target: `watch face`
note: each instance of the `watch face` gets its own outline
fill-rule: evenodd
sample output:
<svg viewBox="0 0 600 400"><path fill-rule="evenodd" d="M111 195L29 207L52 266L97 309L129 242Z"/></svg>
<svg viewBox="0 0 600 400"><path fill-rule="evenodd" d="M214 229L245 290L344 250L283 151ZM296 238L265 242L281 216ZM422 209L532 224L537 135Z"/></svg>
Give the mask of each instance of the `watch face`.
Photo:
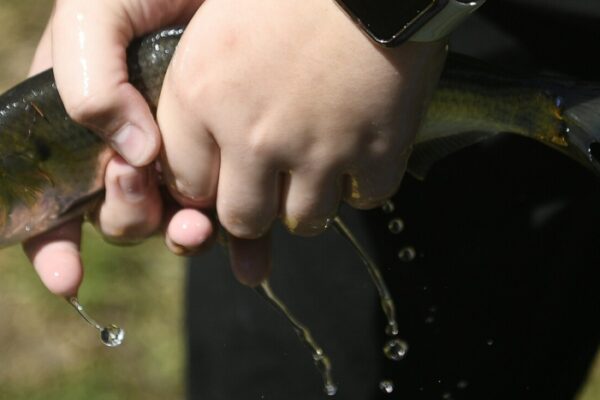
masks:
<svg viewBox="0 0 600 400"><path fill-rule="evenodd" d="M374 39L383 44L390 45L403 41L420 27L448 2L448 0L344 0L339 2L356 21L361 24L364 28Z"/></svg>

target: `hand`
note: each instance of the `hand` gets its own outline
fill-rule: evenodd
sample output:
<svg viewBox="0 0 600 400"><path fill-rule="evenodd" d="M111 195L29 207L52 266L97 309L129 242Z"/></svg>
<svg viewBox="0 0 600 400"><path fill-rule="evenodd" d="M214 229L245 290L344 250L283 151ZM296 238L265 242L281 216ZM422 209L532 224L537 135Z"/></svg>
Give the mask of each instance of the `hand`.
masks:
<svg viewBox="0 0 600 400"><path fill-rule="evenodd" d="M335 214L341 199L358 208L371 208L395 192L403 175L411 144L430 94L437 81L445 55L445 43L407 43L395 49L383 49L373 44L332 1L312 0L298 2L235 0L208 1L200 7L186 29L167 74L158 108L158 120L163 139L165 168L173 195L185 206L204 207L216 203L219 220L226 230L238 238L253 239L266 235L275 217L280 216L293 233L316 234L325 228L327 219Z"/></svg>
<svg viewBox="0 0 600 400"><path fill-rule="evenodd" d="M147 1L124 1L116 2L96 2L58 1L55 10L40 42L30 70L30 76L53 66L59 90L68 111L73 118L104 135L132 165L148 165L157 152L160 143L157 128L149 108L139 93L128 82L124 56L126 47L133 36L156 29L164 23L185 22L193 12L193 7L201 2ZM105 237L116 242L128 242L146 237L157 231L163 218L167 222L167 246L177 254L200 248L210 242L213 228L209 219L199 211L164 209L155 178L153 165L133 167L116 155L108 164L105 177L106 197L103 203L93 215L96 224ZM24 248L44 284L56 295L69 296L76 294L83 272L79 251L81 232L81 220L75 220L24 243ZM133 125L140 132L140 136L123 141L115 140L115 133ZM146 10L139 7L150 7Z"/></svg>

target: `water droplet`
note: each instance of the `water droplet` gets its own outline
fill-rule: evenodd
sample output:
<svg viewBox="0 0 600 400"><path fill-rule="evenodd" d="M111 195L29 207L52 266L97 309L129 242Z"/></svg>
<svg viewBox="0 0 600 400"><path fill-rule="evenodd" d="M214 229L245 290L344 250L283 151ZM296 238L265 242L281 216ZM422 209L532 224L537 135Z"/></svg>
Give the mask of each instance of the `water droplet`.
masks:
<svg viewBox="0 0 600 400"><path fill-rule="evenodd" d="M388 226L389 231L394 234L398 234L402 232L404 229L404 224L403 220L399 218L396 218L389 221Z"/></svg>
<svg viewBox="0 0 600 400"><path fill-rule="evenodd" d="M431 306L430 308L429 306L429 310L431 313L435 313L437 311L437 307L435 306Z"/></svg>
<svg viewBox="0 0 600 400"><path fill-rule="evenodd" d="M394 389L394 383L390 380L384 380L379 383L379 387L381 391L388 394L392 393Z"/></svg>
<svg viewBox="0 0 600 400"><path fill-rule="evenodd" d="M488 346L493 346L494 344L494 340L492 339L488 339L486 343L487 343Z"/></svg>
<svg viewBox="0 0 600 400"><path fill-rule="evenodd" d="M334 396L337 392L338 388L335 384L331 383L327 383L324 387L324 392L329 396Z"/></svg>
<svg viewBox="0 0 600 400"><path fill-rule="evenodd" d="M442 399L447 400L451 400L453 398L451 393L449 392L447 392L442 395Z"/></svg>
<svg viewBox="0 0 600 400"><path fill-rule="evenodd" d="M398 251L398 257L401 261L405 262L409 262L414 260L416 256L416 251L414 247L410 246L407 246Z"/></svg>
<svg viewBox="0 0 600 400"><path fill-rule="evenodd" d="M387 214L393 213L395 209L395 207L394 203L390 200L386 200L382 207L382 211Z"/></svg>
<svg viewBox="0 0 600 400"><path fill-rule="evenodd" d="M116 347L122 344L125 334L124 330L113 324L103 328L100 334L101 339L104 344L109 347Z"/></svg>
<svg viewBox="0 0 600 400"><path fill-rule="evenodd" d="M467 380L462 380L457 383L457 388L460 389L466 389L468 387L469 383Z"/></svg>
<svg viewBox="0 0 600 400"><path fill-rule="evenodd" d="M75 309L84 320L100 332L101 341L108 347L114 347L119 346L123 342L125 334L123 329L113 324L104 327L90 317L79 302L78 298L74 296L72 297L67 297L66 299Z"/></svg>
<svg viewBox="0 0 600 400"><path fill-rule="evenodd" d="M405 356L408 350L408 344L400 339L393 339L388 341L385 345L383 350L386 357L391 360L398 361L402 360Z"/></svg>
<svg viewBox="0 0 600 400"><path fill-rule="evenodd" d="M385 329L385 331L386 335L390 336L394 336L398 335L399 331L398 325L396 321L389 321Z"/></svg>
<svg viewBox="0 0 600 400"><path fill-rule="evenodd" d="M425 319L425 323L427 324L431 324L435 322L435 318L433 316L429 316Z"/></svg>

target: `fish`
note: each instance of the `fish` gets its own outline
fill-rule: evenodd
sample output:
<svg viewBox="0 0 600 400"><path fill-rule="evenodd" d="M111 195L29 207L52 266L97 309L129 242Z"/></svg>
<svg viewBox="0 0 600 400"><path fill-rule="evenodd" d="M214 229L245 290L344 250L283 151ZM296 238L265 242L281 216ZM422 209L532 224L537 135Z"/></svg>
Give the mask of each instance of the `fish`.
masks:
<svg viewBox="0 0 600 400"><path fill-rule="evenodd" d="M437 87L432 97L415 140L407 171L422 180L438 161L457 151L500 134L509 133L530 138L571 158L600 176L600 84L552 77L531 77L505 72L475 59L450 52ZM99 136L70 119L59 96L52 70L47 70L20 83L0 97L0 248L16 244L59 225L90 210L103 195L103 178L106 164L114 152ZM155 32L134 41L127 50L127 62L130 81L146 99L152 110L156 111L163 79L184 28L174 27Z"/></svg>

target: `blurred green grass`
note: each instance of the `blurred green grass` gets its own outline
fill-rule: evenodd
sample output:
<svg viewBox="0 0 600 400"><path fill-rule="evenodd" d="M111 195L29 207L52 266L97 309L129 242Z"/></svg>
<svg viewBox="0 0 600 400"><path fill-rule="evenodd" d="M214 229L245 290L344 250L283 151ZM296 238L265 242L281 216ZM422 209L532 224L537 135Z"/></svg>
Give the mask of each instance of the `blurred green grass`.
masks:
<svg viewBox="0 0 600 400"><path fill-rule="evenodd" d="M120 248L106 244L90 227L85 226L83 256L86 267L86 275L79 297L91 315L102 323L117 323L126 329L126 340L120 348L109 349L102 346L95 331L81 320L65 301L50 294L43 287L19 248L0 250L0 400L56 400L86 399L90 400L137 399L180 399L184 397L183 292L183 260L168 254L159 239L153 239L139 246ZM50 0L1 0L0 10L0 92L4 91L25 77L35 48L53 4ZM577 400L600 400L600 359L599 355Z"/></svg>
<svg viewBox="0 0 600 400"><path fill-rule="evenodd" d="M182 320L182 284L184 275L182 261L167 253L157 237L140 246L119 248L106 243L87 225L84 231L83 259L86 266L85 279L80 291L80 299L90 314L102 324L115 323L126 329L126 340L122 346L110 350L100 343L97 332L85 323L65 301L52 295L45 290L19 248L5 249L0 254L0 399L152 399L172 399L183 398L184 355Z"/></svg>
<svg viewBox="0 0 600 400"><path fill-rule="evenodd" d="M183 259L170 255L158 237L138 246L121 248L104 243L91 227L85 226L83 247L83 260L86 267L85 278L79 294L82 303L93 317L103 324L116 323L126 329L126 339L121 347L110 349L102 345L96 331L84 322L65 301L51 294L44 288L20 249L15 247L0 251L0 400L59 400L81 399L98 400L127 399L180 399L184 397L183 293ZM34 50L51 10L52 2L48 0L1 0L0 10L0 92L4 91L25 78Z"/></svg>

